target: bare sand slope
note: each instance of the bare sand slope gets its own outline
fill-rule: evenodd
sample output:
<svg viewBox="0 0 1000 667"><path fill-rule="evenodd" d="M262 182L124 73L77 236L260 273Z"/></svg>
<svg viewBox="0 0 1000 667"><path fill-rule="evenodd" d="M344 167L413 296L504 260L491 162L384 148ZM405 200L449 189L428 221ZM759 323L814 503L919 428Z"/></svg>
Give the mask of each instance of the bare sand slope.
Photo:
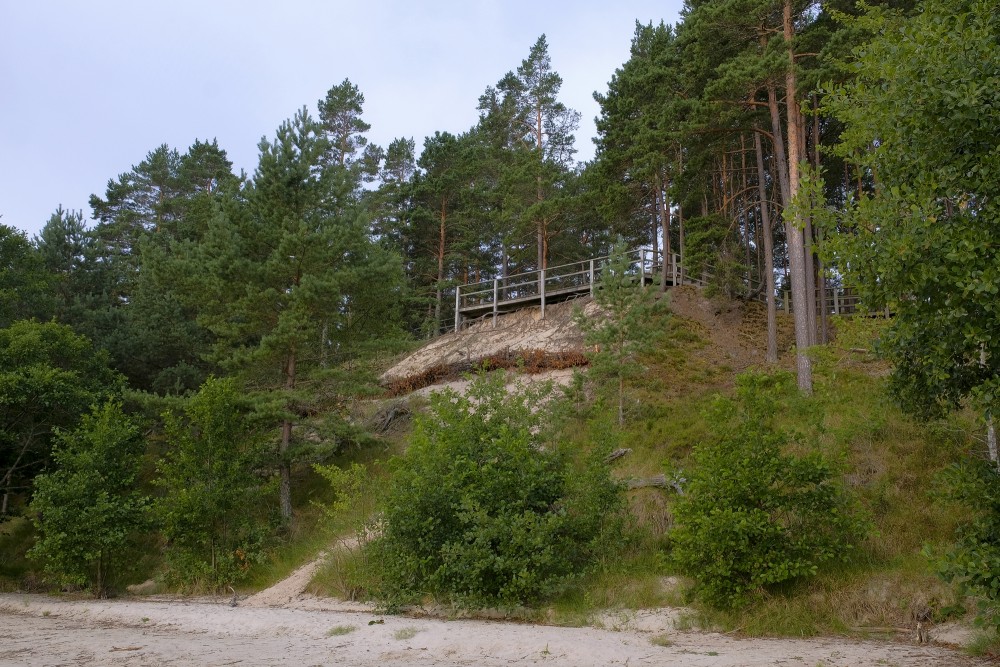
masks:
<svg viewBox="0 0 1000 667"><path fill-rule="evenodd" d="M65 601L38 595L0 594L0 665L354 665L358 666L427 665L557 665L561 666L636 665L719 667L780 665L866 667L893 665L901 667L935 665L946 667L989 664L946 648L883 642L863 642L832 638L799 640L739 639L712 633L657 631L657 624L670 628L670 617L648 612L637 624L623 616L620 629L568 628L467 620L447 620L376 615L353 606L323 605L324 609L231 607L221 599L142 601ZM668 637L670 646L654 645L652 637ZM342 634L329 634L336 627Z"/></svg>
<svg viewBox="0 0 1000 667"><path fill-rule="evenodd" d="M495 328L491 318L478 320L460 331L441 335L399 361L382 375L381 380L387 382L421 373L434 366L460 364L508 351L539 350L550 353L583 350L583 335L573 320L574 309L579 307L589 314L596 312L596 305L587 297L570 302L554 304L547 308L545 320L541 318L540 307L528 308L500 316Z"/></svg>

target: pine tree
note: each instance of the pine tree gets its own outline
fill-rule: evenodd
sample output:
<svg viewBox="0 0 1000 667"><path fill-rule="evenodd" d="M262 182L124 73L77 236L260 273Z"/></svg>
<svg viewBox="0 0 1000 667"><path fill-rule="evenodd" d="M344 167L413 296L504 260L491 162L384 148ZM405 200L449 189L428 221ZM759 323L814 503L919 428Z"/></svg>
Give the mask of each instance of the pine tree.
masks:
<svg viewBox="0 0 1000 667"><path fill-rule="evenodd" d="M657 334L653 319L662 309L662 302L657 300L654 292L645 286L641 267L634 267L620 238L607 263L600 270L599 284L595 294L595 301L601 312L595 318L587 318L580 309L575 314L575 320L583 331L585 343L596 347L596 351L590 355L589 377L600 388L612 388L619 426L627 420L625 407L627 383L642 373L641 356L651 350Z"/></svg>
<svg viewBox="0 0 1000 667"><path fill-rule="evenodd" d="M304 108L280 126L274 140L261 140L259 163L252 181L238 199L231 202L214 218L194 257L197 279L189 285L200 302L199 321L215 338L213 358L225 368L241 374L251 386L278 394L284 407L278 456L281 514L286 519L291 517L291 466L294 458L293 425L314 398L302 393L304 379L335 361L349 358L370 341L394 333L400 285L399 261L371 240L352 187L338 165L323 166L330 147L321 127Z"/></svg>
<svg viewBox="0 0 1000 667"><path fill-rule="evenodd" d="M506 188L524 227L531 225L536 243L536 268L542 269L547 266L550 242L557 231L562 211L561 206L552 203L569 168L575 151L573 133L579 126L579 113L568 108L557 99L563 80L552 68L546 37L542 35L531 48L528 56L515 71L507 73L495 87L489 87L480 100L481 124L488 134L492 134L510 154L511 168Z"/></svg>
<svg viewBox="0 0 1000 667"><path fill-rule="evenodd" d="M8 226L0 224L0 327L9 326L13 321L37 317L49 318L53 306L52 299L55 277L46 270L45 257L34 248L23 232Z"/></svg>

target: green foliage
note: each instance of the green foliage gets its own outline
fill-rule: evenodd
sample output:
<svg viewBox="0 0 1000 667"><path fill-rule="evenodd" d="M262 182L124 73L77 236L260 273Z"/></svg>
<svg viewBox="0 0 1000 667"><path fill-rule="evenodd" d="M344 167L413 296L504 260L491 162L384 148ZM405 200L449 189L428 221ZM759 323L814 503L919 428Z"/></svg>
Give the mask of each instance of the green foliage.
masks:
<svg viewBox="0 0 1000 667"><path fill-rule="evenodd" d="M816 451L800 456L782 453L789 437L772 426L777 406L775 400L789 379L785 374L771 376L747 374L738 377L738 402L720 399L708 419L720 425L718 440L696 446L693 455L695 465L675 509L677 528L671 535L672 547L671 557L680 570L696 580L698 593L709 603L719 606L737 606L749 600L758 590L793 579L816 575L820 565L845 556L864 533L864 524L855 516L850 498L834 483L831 465ZM739 414L735 420L726 418L735 411Z"/></svg>
<svg viewBox="0 0 1000 667"><path fill-rule="evenodd" d="M321 507L327 519L344 528L349 528L355 531L363 541L366 537L366 530L372 517L376 512L384 492L383 488L367 467L355 462L346 467L335 465L323 465L315 464L313 468L332 488L334 494L333 499Z"/></svg>
<svg viewBox="0 0 1000 667"><path fill-rule="evenodd" d="M0 491L3 495L0 515L11 510L11 494L29 489L31 480L47 464L54 428L72 429L89 407L119 393L122 388L122 378L108 367L108 355L95 350L90 341L74 333L68 326L30 321L19 321L0 331Z"/></svg>
<svg viewBox="0 0 1000 667"><path fill-rule="evenodd" d="M182 414L165 413L165 436L170 448L159 466L160 478L156 481L165 493L156 505L167 545L168 581L188 587L199 586L215 589L240 581L247 575L251 565L262 561L273 518L274 486L264 474L267 443L258 419L234 380L210 378L194 396L187 400Z"/></svg>
<svg viewBox="0 0 1000 667"><path fill-rule="evenodd" d="M284 411L275 421L283 429L278 462L281 474L280 502L283 519L291 519L291 502L292 426L299 416L335 402L357 386L359 373L351 367L336 375L333 370L357 357L372 340L391 338L396 332L401 273L398 259L371 240L356 195L351 173L336 160L330 164L324 162L331 147L323 126L304 109L280 126L273 141L261 140L259 163L252 183L212 219L201 243L184 259L187 300L198 308L198 322L213 336L213 361L279 401Z"/></svg>
<svg viewBox="0 0 1000 667"><path fill-rule="evenodd" d="M653 327L660 321L654 316L665 309L652 290L645 287L642 275L632 266L623 244L620 240L615 246L607 265L601 268L600 284L595 293L595 300L602 312L595 318L587 318L580 309L574 313L574 319L583 332L587 345L596 346L598 351L589 353L590 362L589 377L599 388L615 397L619 425L625 422L626 383L642 374L641 356L652 349L658 333Z"/></svg>
<svg viewBox="0 0 1000 667"><path fill-rule="evenodd" d="M1000 20L994 3L980 0L925 1L910 19L889 10L872 9L856 21L875 37L856 53L857 80L830 95L828 107L846 126L838 152L852 159L863 174L876 176L880 185L849 208L844 221L856 233L840 238L842 261L870 309L889 308L896 316L882 340L881 350L894 363L893 388L908 409L926 416L938 416L976 394L985 413L991 413L997 405L997 375L1000 370L1000 262L993 248L1000 217L1000 204L994 194L1000 179L1000 157L994 147L1000 130L1000 52L997 48Z"/></svg>
<svg viewBox="0 0 1000 667"><path fill-rule="evenodd" d="M957 541L948 551L937 559L939 572L946 581L957 583L961 592L976 598L978 605L978 621L995 629L1000 628L1000 476L995 467L980 459L950 466L941 477L938 495L940 499L957 503L971 516L971 520L959 528Z"/></svg>
<svg viewBox="0 0 1000 667"><path fill-rule="evenodd" d="M572 159L575 152L573 132L578 128L580 115L557 100L563 80L552 66L546 37L542 34L531 48L527 57L516 70L506 73L495 86L489 86L479 100L480 120L478 129L492 145L490 157L501 165L492 195L499 199L503 210L494 221L494 229L508 254L521 244L512 240L534 234L536 241L536 258L522 257L526 265L538 270L547 266L551 255L550 242L564 234L566 201L564 195L572 178Z"/></svg>
<svg viewBox="0 0 1000 667"><path fill-rule="evenodd" d="M54 469L35 478L35 491L31 505L38 537L29 555L43 563L46 574L62 585L88 586L96 596L102 597L113 591L120 579L118 570L128 566L130 538L146 524L148 501L136 488L136 481L145 445L138 424L122 411L122 404L109 401L84 417L79 427L72 432L60 431L53 451Z"/></svg>
<svg viewBox="0 0 1000 667"><path fill-rule="evenodd" d="M831 318L836 332L836 346L843 349L862 349L874 351L890 322L884 318L859 316L855 317L843 316L835 316Z"/></svg>
<svg viewBox="0 0 1000 667"><path fill-rule="evenodd" d="M614 72L606 94L595 93L595 99L601 106L601 115L596 120L598 136L595 140L598 155L593 172L598 178L595 185L600 192L598 204L612 231L627 237L634 248L649 243L649 210L657 211L653 228L654 236L663 223L662 195L671 173L680 170L675 161L680 155L676 126L670 124L688 102L680 92L682 88L676 38L671 26L662 23L643 25L637 22L628 61Z"/></svg>
<svg viewBox="0 0 1000 667"><path fill-rule="evenodd" d="M204 330L195 323L195 311L186 298L190 289L181 270L171 274L164 263L182 247L200 242L220 203L233 199L239 187L226 153L214 142L196 141L184 154L164 144L149 152L141 162L108 183L103 199L93 194L90 202L97 225L91 231L83 231L80 217L54 215L42 235L41 244L49 263L65 274L60 276L60 298L58 317L92 338L97 345L110 351L115 367L125 373L134 387L159 392L194 390L207 374L202 358L208 347Z"/></svg>
<svg viewBox="0 0 1000 667"><path fill-rule="evenodd" d="M501 373L478 377L465 397L449 391L433 395L429 414L418 420L408 453L396 462L378 526L382 534L369 545L372 562L378 565L381 582L375 594L391 607L431 594L461 606L510 606L533 603L558 591L567 581L592 566L622 509L622 495L596 451L586 462L574 461L568 452L555 448L538 434L543 415L538 406L546 390L529 389L515 395L506 394Z"/></svg>
<svg viewBox="0 0 1000 667"><path fill-rule="evenodd" d="M47 307L54 278L46 271L41 257L32 246L24 233L12 227L0 223L0 327L8 326L15 320L47 316Z"/></svg>

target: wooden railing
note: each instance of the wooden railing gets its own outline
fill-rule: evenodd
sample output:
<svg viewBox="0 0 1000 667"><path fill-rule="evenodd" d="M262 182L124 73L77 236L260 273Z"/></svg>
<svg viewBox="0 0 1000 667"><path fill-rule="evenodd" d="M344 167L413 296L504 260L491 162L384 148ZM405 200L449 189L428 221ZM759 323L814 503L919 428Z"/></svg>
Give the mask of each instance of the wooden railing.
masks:
<svg viewBox="0 0 1000 667"><path fill-rule="evenodd" d="M492 315L494 322L500 313L530 305L540 304L543 318L546 304L580 295L591 294L600 283L602 274L610 263L610 255L586 260L469 284L457 286L455 294L455 330L460 329L464 318ZM650 249L642 248L627 253L628 266L626 270L633 275L640 276L644 283L657 282L662 277L663 267L662 252L654 252ZM667 267L667 283L673 285L680 283L682 271L678 254L671 254Z"/></svg>
<svg viewBox="0 0 1000 667"><path fill-rule="evenodd" d="M543 319L547 304L593 293L600 284L602 275L611 261L610 255L580 261L457 286L455 290L454 330L450 326L441 331L460 330L465 320L492 317L494 327L500 314L525 307L539 305ZM642 248L627 252L627 270L631 275L640 276L643 284L658 284L662 279L667 286L690 284L704 287L714 279L714 267L704 264L696 271L687 271L680 256L675 253L670 254L664 275L663 252ZM831 315L852 314L859 311L859 297L851 288L831 287L816 290L817 303ZM766 302L766 292L759 280L746 277L742 281L747 297ZM790 292L786 290L776 294L778 308L789 314L794 310Z"/></svg>
<svg viewBox="0 0 1000 667"><path fill-rule="evenodd" d="M860 312L860 297L853 289L842 287L816 288L816 300L820 308L825 308L827 315L851 315ZM783 290L779 296L779 308L788 313L794 312L794 305L789 290ZM864 310L863 314L871 314Z"/></svg>

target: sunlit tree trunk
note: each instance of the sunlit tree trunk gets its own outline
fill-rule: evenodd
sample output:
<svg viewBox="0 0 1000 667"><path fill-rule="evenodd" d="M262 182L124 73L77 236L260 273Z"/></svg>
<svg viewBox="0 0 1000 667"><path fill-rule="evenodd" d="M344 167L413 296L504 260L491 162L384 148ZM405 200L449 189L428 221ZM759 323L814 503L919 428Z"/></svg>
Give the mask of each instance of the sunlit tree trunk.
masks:
<svg viewBox="0 0 1000 667"><path fill-rule="evenodd" d="M786 220L786 230L792 286L796 344L797 387L805 394L812 394L812 370L808 352L810 333L808 317L809 309L806 304L811 300L807 287L805 253L805 240L803 230L796 220ZM786 107L788 131L788 168L789 202L794 201L799 189L800 133L800 113L798 108L796 92L797 84L792 40L794 36L791 0L785 0L783 11L783 28L789 59L786 77Z"/></svg>

